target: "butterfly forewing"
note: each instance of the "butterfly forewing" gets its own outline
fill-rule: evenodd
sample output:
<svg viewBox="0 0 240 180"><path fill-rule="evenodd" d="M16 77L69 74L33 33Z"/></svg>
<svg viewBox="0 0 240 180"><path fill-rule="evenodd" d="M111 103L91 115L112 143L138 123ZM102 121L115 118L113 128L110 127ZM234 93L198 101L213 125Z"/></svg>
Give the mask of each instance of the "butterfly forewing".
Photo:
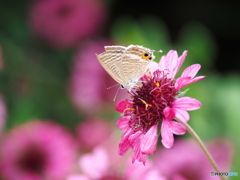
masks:
<svg viewBox="0 0 240 180"><path fill-rule="evenodd" d="M119 65L121 69L120 74L121 78L126 82L134 82L136 83L141 76L147 69L148 65L150 61L143 58L142 57L145 53L149 53L150 55L151 51L150 50L141 46L132 46L134 45L130 46L125 50L120 59L121 59L121 65Z"/></svg>

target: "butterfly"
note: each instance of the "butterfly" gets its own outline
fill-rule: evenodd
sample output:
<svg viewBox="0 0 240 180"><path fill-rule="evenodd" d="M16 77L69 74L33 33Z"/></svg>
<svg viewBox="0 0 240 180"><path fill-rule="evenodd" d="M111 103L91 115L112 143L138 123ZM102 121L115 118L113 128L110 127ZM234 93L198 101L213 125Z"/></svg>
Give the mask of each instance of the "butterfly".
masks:
<svg viewBox="0 0 240 180"><path fill-rule="evenodd" d="M139 79L147 69L150 62L154 60L155 56L154 57L153 52L160 52L162 51L157 51L151 50L142 46L137 45L121 46L116 45L114 46L106 46L104 47L105 51L102 53L98 55L96 55L98 60L102 66L108 73L112 78L120 84L122 88L126 88L129 92L134 87L139 80Z"/></svg>

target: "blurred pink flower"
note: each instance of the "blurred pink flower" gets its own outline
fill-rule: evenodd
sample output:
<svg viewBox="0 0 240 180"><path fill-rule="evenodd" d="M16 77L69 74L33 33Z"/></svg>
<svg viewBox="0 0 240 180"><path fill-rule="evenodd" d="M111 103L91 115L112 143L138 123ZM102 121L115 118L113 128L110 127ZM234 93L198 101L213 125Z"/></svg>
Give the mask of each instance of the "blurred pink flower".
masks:
<svg viewBox="0 0 240 180"><path fill-rule="evenodd" d="M66 175L71 171L75 162L76 155L75 144L73 140L71 135L62 127L56 124L49 122L37 121L33 121L26 124L18 126L13 129L7 134L3 137L0 149L1 160L0 163L0 173L3 179L10 180L63 180Z"/></svg>
<svg viewBox="0 0 240 180"><path fill-rule="evenodd" d="M70 79L70 86L69 93L72 100L78 109L92 114L94 111L99 110L103 106L104 102L109 102L113 103L114 96L117 90L113 89L108 90L107 88L112 86L116 84L116 83L105 71L101 66L98 61L95 54L103 51L105 45L112 44L102 40L101 41L97 41L89 43L82 48L76 56L74 61L71 78ZM123 98L123 94L127 94L126 91L119 91L117 96L117 100Z"/></svg>
<svg viewBox="0 0 240 180"><path fill-rule="evenodd" d="M95 32L100 29L102 23L106 17L106 12L105 8L103 4L100 0L33 0L33 1L30 7L30 24L35 34L39 36L45 40L53 46L59 48L63 48L75 45L81 40L90 36Z"/></svg>
<svg viewBox="0 0 240 180"><path fill-rule="evenodd" d="M109 138L112 132L112 130L109 124L105 121L98 119L94 118L90 118L81 123L77 126L77 133L78 143L80 147L80 149L85 150L90 150L104 142L108 138ZM91 138L89 138L89 134L91 131Z"/></svg>
<svg viewBox="0 0 240 180"><path fill-rule="evenodd" d="M173 146L174 138L173 134L180 135L184 134L186 132L186 128L181 124L175 121L174 118L178 118L185 122L189 121L189 115L187 111L195 110L201 107L201 103L196 99L189 97L182 97L180 89L185 86L200 80L204 78L204 76L195 77L201 66L198 64L191 65L185 69L179 78L175 79L175 77L186 57L188 51L184 51L182 56L178 57L177 51L171 50L166 56L162 56L159 64L155 62L151 62L149 69L150 69L150 73L145 75L141 78L143 82L141 87L135 87L131 92L132 98L128 100L123 100L118 103L115 109L125 115L119 118L117 124L119 129L123 130L122 140L119 145L119 154L124 155L131 147L133 150L132 159L133 163L136 160L145 164L146 160L146 156L155 153L158 139L158 127L161 123L161 129L162 143L166 148L170 148Z"/></svg>
<svg viewBox="0 0 240 180"><path fill-rule="evenodd" d="M3 128L5 124L7 113L7 111L4 103L3 100L2 96L0 94L0 135L2 132Z"/></svg>
<svg viewBox="0 0 240 180"><path fill-rule="evenodd" d="M158 169L152 161L153 160L149 160L147 164L144 166L143 167L142 163L137 162L133 164L129 159L126 169L125 176L124 180L126 179L133 180L167 180L160 170Z"/></svg>
<svg viewBox="0 0 240 180"><path fill-rule="evenodd" d="M219 179L219 177L214 177L210 176L210 172L215 172L210 163L201 149L194 141L190 140L179 140L175 142L173 149L166 149L162 148L155 156L154 161L156 166L163 174L167 179L176 180L210 180ZM233 154L233 145L228 141L223 139L219 139L211 142L207 144L207 147L218 165L219 165L221 172L229 172Z"/></svg>
<svg viewBox="0 0 240 180"><path fill-rule="evenodd" d="M112 163L107 150L104 147L100 146L94 149L92 153L85 154L80 158L79 163L80 168L82 172L82 174L73 174L68 177L67 180L92 180L96 179L103 180L137 180L141 179L142 180L166 180L161 175L158 169L156 168L149 162L147 166L143 167L138 164L139 163L134 164L130 164L130 163L125 161L122 165L122 168L121 166L117 166ZM127 164L127 166L125 170L124 169L124 165Z"/></svg>

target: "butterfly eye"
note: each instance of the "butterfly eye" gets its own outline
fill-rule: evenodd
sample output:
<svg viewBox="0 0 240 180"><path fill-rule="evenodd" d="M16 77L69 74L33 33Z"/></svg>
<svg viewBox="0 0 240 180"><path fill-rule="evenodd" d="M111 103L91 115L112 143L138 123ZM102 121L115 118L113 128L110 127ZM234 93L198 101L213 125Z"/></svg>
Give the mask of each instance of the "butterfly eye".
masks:
<svg viewBox="0 0 240 180"><path fill-rule="evenodd" d="M150 55L147 53L144 54L145 58L146 57Z"/></svg>
<svg viewBox="0 0 240 180"><path fill-rule="evenodd" d="M149 57L149 60L153 59L151 58L153 57Z"/></svg>

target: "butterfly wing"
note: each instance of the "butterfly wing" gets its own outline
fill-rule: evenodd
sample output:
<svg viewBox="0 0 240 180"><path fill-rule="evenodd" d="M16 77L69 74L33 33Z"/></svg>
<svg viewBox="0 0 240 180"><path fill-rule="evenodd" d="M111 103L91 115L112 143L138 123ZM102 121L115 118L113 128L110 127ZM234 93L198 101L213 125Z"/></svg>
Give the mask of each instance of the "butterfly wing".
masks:
<svg viewBox="0 0 240 180"><path fill-rule="evenodd" d="M119 84L124 85L125 85L125 83L122 79L119 67L118 66L121 59L120 59L122 55L126 49L126 47L122 46L105 46L105 52L102 53L98 55L96 55L98 60L102 66L114 80L118 82Z"/></svg>
<svg viewBox="0 0 240 180"><path fill-rule="evenodd" d="M127 47L127 48L124 52L120 58L121 60L121 65L118 66L121 68L120 75L122 79L125 83L128 86L128 84L131 87L127 87L125 88L130 88L135 85L134 84L138 82L139 79L142 75L147 69L150 62L149 60L142 58L142 57L146 52L150 54L151 54L151 51L147 48L141 47L143 46L137 46L131 45Z"/></svg>

